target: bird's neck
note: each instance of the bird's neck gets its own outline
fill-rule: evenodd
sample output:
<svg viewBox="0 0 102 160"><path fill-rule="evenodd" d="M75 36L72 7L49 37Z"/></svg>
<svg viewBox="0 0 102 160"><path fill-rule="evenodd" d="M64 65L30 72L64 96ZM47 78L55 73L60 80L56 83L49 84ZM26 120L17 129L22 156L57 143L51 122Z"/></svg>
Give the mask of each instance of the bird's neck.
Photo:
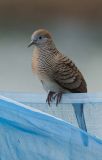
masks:
<svg viewBox="0 0 102 160"><path fill-rule="evenodd" d="M52 56L57 54L58 52L58 51L54 43L50 44L45 44L45 45L38 48L40 56L41 55L51 56L52 58Z"/></svg>

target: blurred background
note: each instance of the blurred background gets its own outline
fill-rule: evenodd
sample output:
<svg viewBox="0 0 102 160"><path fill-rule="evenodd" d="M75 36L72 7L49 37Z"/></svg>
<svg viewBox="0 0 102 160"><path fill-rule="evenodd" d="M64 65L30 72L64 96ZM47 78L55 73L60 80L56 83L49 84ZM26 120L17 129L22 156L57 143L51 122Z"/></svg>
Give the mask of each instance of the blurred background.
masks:
<svg viewBox="0 0 102 160"><path fill-rule="evenodd" d="M0 0L0 91L9 91L32 92L44 92L42 87L36 76L33 75L31 68L31 61L33 48L32 47L28 49L27 46L29 44L31 35L33 31L40 28L44 28L48 30L52 33L54 41L58 49L74 61L79 68L83 74L87 82L89 92L102 92L102 0L87 0L83 1L79 0L65 0L61 1L57 0L31 0L27 1L21 0Z"/></svg>

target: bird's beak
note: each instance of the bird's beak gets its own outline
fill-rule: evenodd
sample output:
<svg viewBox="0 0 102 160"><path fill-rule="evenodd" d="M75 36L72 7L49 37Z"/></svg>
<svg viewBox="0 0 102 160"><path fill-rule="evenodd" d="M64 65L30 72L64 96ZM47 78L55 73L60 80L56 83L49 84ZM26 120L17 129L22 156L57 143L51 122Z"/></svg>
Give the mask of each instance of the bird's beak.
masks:
<svg viewBox="0 0 102 160"><path fill-rule="evenodd" d="M29 47L35 44L34 41L31 41L29 45L27 46Z"/></svg>

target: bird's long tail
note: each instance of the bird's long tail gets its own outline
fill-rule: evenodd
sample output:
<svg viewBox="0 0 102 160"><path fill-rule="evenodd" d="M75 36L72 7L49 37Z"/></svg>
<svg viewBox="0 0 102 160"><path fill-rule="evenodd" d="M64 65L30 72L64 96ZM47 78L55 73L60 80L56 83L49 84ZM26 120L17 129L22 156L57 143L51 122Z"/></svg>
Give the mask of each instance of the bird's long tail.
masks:
<svg viewBox="0 0 102 160"><path fill-rule="evenodd" d="M83 130L87 132L87 129L85 121L84 112L83 110L84 108L83 104L73 103L73 106L75 114L79 127ZM85 145L88 145L88 139L87 135L81 138L83 139Z"/></svg>
<svg viewBox="0 0 102 160"><path fill-rule="evenodd" d="M73 104L73 106L75 114L79 127L83 130L87 132L86 124L85 121L83 108L83 104L77 104L79 103L75 104L77 103Z"/></svg>

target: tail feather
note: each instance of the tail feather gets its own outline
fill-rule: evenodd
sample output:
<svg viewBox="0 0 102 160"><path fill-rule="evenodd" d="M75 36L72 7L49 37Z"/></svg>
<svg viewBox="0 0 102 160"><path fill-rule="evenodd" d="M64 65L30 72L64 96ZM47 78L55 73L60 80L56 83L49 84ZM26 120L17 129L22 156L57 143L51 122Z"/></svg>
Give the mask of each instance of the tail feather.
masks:
<svg viewBox="0 0 102 160"><path fill-rule="evenodd" d="M79 127L83 130L87 132L86 124L85 121L83 108L83 104L73 104L73 106L75 114Z"/></svg>
<svg viewBox="0 0 102 160"><path fill-rule="evenodd" d="M84 116L84 110L83 112L84 107L83 104L78 104L74 103L73 106L75 114L79 127L83 130L87 132L87 129ZM88 136L86 135L83 136L83 133L82 135L82 139L85 146L88 146Z"/></svg>

